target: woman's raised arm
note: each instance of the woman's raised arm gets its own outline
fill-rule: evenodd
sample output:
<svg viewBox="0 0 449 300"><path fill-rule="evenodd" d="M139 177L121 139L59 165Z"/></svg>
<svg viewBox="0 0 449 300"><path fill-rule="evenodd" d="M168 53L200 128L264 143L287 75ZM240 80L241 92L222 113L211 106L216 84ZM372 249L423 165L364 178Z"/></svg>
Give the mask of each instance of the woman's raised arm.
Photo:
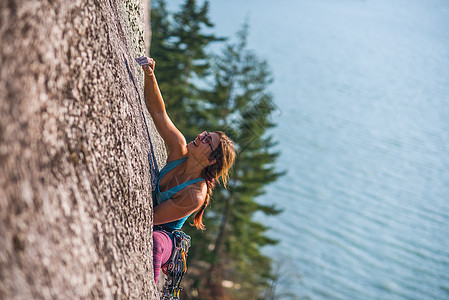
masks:
<svg viewBox="0 0 449 300"><path fill-rule="evenodd" d="M182 133L178 130L169 117L166 111L164 102L154 73L155 63L153 59L143 56L136 59L136 60L143 68L145 74L144 83L144 96L146 105L151 115L159 133L166 143L168 150L168 161L182 157L187 153L186 140Z"/></svg>

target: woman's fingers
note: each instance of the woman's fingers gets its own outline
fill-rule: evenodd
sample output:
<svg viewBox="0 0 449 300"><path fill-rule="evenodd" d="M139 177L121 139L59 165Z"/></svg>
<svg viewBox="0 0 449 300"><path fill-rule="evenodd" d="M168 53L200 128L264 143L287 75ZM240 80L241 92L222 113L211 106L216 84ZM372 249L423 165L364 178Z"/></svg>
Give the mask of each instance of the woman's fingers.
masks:
<svg viewBox="0 0 449 300"><path fill-rule="evenodd" d="M142 67L145 73L147 73L147 74L151 75L153 71L148 65L143 65Z"/></svg>
<svg viewBox="0 0 449 300"><path fill-rule="evenodd" d="M143 66L141 65L149 64L149 60L145 57L140 58L136 59L136 60L139 64L139 65Z"/></svg>
<svg viewBox="0 0 449 300"><path fill-rule="evenodd" d="M151 58L145 57L147 56L141 56L143 57L136 58L136 60L141 66L148 65L152 66L154 64L154 60Z"/></svg>
<svg viewBox="0 0 449 300"><path fill-rule="evenodd" d="M136 58L136 61L140 62L141 61L149 60L149 58L145 56L141 56L141 57Z"/></svg>
<svg viewBox="0 0 449 300"><path fill-rule="evenodd" d="M146 74L150 75L153 73L155 66L155 61L151 58L144 56L140 57L135 59L143 69Z"/></svg>

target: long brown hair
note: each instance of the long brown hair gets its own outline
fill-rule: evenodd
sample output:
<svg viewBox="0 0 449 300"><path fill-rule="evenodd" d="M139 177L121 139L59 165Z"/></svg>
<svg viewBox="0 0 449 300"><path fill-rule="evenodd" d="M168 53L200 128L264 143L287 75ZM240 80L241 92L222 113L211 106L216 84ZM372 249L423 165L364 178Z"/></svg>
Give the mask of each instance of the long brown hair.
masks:
<svg viewBox="0 0 449 300"><path fill-rule="evenodd" d="M220 136L220 142L216 149L209 155L211 160L215 159L216 163L203 169L202 176L205 179L207 187L207 193L205 201L194 217L194 224L197 229L205 230L204 224L202 223L202 219L205 209L209 203L213 190L219 178L220 178L223 185L226 189L229 178L229 172L235 160L236 155L233 142L223 131L213 131Z"/></svg>

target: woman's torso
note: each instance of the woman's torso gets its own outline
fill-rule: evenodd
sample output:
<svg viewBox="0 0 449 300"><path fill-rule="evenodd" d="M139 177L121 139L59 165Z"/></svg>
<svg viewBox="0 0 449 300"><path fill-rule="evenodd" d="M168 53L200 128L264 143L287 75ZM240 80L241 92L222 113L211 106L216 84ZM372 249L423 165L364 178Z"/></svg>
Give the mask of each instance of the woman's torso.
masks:
<svg viewBox="0 0 449 300"><path fill-rule="evenodd" d="M155 191L153 193L153 207L157 206L157 205L174 197L177 193L186 188L203 180L202 176L194 179L188 180L178 185L174 185L173 180L177 174L176 172L176 168L185 161L187 160L187 156L179 159L168 162L159 173L159 177ZM187 219L190 215L188 215L183 218L170 222L160 225L161 227L172 230L177 229L181 229L183 225ZM164 178L162 188L161 187L161 182Z"/></svg>

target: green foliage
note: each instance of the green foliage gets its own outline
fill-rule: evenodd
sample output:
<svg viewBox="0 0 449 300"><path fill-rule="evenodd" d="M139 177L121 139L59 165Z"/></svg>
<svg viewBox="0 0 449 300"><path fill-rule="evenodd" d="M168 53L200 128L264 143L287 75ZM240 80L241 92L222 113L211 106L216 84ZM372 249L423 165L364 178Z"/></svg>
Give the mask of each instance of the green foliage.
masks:
<svg viewBox="0 0 449 300"><path fill-rule="evenodd" d="M183 229L192 236L192 245L189 258L189 266L192 271L187 273L186 280L196 289L206 288L211 298L218 298L216 288L221 285L221 280L229 280L240 285L239 289L228 290L236 299L259 299L273 278L270 259L260 253L261 247L277 243L266 236L267 226L254 220L255 213L261 212L267 215L274 215L281 212L273 205L264 205L257 203L256 198L264 193L266 185L277 180L283 173L277 171L274 164L279 154L272 149L276 144L267 131L275 125L271 117L276 108L268 88L272 81L271 73L267 62L258 58L254 52L247 49L248 26L246 25L238 32L236 41L226 43L222 52L215 56L206 52L209 43L224 41L211 34L204 33L213 26L208 17L208 1L199 7L195 0L186 0L180 11L171 16L166 10L164 1L158 0L153 2L152 13L152 28L153 36L151 53L157 62L157 77L167 105L167 110L175 123L189 140L202 130L222 130L235 141L238 155L227 190L220 186L216 189L210 206L206 211L205 217L206 231L202 232L187 226Z"/></svg>
<svg viewBox="0 0 449 300"><path fill-rule="evenodd" d="M222 214L222 219L208 218L207 224L219 222L217 237L213 253L217 257L212 257L211 268L217 265L220 269L217 273L211 272L209 277L218 281L223 278L241 283L240 293L243 297L255 298L262 290L271 276L270 259L260 254L260 248L277 242L266 237L267 227L253 220L254 214L259 211L271 216L280 212L275 207L258 204L254 199L264 193L264 187L278 178L282 173L275 171L274 162L279 154L271 150L275 144L271 136L267 135L267 130L275 125L269 117L276 108L273 103L271 94L267 91L267 87L272 81L267 62L259 59L254 52L247 50L248 26L243 26L235 43L226 45L223 53L215 58L213 86L207 99L210 104L207 110L210 115L219 116L215 118L213 126L222 127L235 140L238 150L238 154L229 190L217 189L213 200L225 206L215 209ZM256 270L250 266L257 266Z"/></svg>
<svg viewBox="0 0 449 300"><path fill-rule="evenodd" d="M157 58L156 72L160 87L169 109L167 110L174 122L190 140L198 133L198 126L194 117L185 117L190 114L194 116L201 114L197 99L202 90L197 86L198 80L205 77L210 68L210 56L205 49L211 43L224 40L212 34L204 33L204 29L214 26L207 18L208 6L207 0L202 6L198 6L196 0L187 0L179 12L170 17L163 0L157 0L152 3L151 18L152 37L151 56Z"/></svg>

